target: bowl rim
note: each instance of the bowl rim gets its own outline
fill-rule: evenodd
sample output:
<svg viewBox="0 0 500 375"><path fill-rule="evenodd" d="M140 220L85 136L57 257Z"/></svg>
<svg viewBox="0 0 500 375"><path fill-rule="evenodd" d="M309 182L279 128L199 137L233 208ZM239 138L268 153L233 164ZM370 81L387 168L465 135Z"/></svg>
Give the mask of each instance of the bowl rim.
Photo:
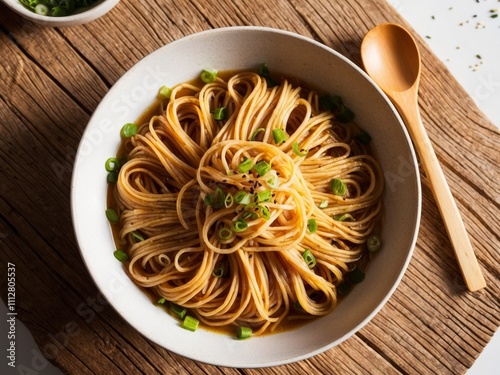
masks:
<svg viewBox="0 0 500 375"><path fill-rule="evenodd" d="M92 21L102 16L112 9L121 0L102 0L97 4L82 12L60 17L48 16L40 15L28 9L18 0L0 0L3 3L12 10L18 14L38 24L50 26L69 26Z"/></svg>
<svg viewBox="0 0 500 375"><path fill-rule="evenodd" d="M409 218L413 224L412 229L412 235L408 242L408 251L399 273L388 291L375 308L350 330L341 337L315 350L290 358L283 358L279 360L267 362L241 363L233 361L225 362L216 362L202 359L180 353L174 348L166 348L169 351L189 358L193 360L217 366L241 368L253 368L277 366L303 360L324 352L346 340L365 326L378 313L391 297L399 285L407 269L413 255L419 231L421 216L421 186L416 155L408 132L396 108L385 94L367 74L353 62L332 48L311 38L289 31L276 28L261 26L231 26L205 30L187 35L170 42L141 58L118 79L108 91L96 108L85 129L78 147L73 168L71 184L71 212L74 230L79 250L85 265L93 281L105 298L109 300L106 291L95 277L86 260L84 250L81 245L75 208L75 187L83 145L82 142L88 132L94 116L98 111L105 100L119 83L127 79L128 75L135 70L142 64L156 54L160 54L164 48L174 46L192 38L203 37L210 34L224 33L228 31L256 31L279 34L301 40L323 49L339 58L364 77L387 103L402 126L402 131L407 140L409 151L413 165L416 169L415 177L416 203L416 210L413 217ZM130 326L149 340L165 348L162 343L151 337L129 321L116 306L110 304L120 316L125 319Z"/></svg>

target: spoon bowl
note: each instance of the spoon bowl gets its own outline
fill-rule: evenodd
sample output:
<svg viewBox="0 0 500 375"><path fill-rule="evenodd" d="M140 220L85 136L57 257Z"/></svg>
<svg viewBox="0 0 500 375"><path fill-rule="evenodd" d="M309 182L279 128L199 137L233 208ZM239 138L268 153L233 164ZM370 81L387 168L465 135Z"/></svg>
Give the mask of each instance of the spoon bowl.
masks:
<svg viewBox="0 0 500 375"><path fill-rule="evenodd" d="M361 47L361 58L366 71L376 83L389 97L400 113L407 127L423 166L445 225L466 285L471 292L484 288L486 284L473 250L464 225L452 194L421 120L418 105L418 88L420 80L421 64L420 53L415 40L407 30L398 24L380 24L368 32L364 38Z"/></svg>
<svg viewBox="0 0 500 375"><path fill-rule="evenodd" d="M363 62L365 62L365 69L370 76L379 84L384 91L389 90L399 92L409 90L413 85L418 85L419 81L421 67L419 51L413 38L406 30L395 24L383 24L376 28L366 35L362 47Z"/></svg>

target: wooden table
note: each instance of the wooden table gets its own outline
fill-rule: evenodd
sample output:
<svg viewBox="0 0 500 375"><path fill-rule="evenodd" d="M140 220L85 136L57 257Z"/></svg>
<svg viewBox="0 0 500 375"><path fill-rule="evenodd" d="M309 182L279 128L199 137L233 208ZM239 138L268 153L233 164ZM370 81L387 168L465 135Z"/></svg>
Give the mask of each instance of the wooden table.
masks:
<svg viewBox="0 0 500 375"><path fill-rule="evenodd" d="M422 117L457 202L488 284L486 289L473 293L467 292L427 181L422 177L423 199L422 221L416 251L403 281L393 296L371 323L341 345L311 359L280 367L248 370L219 368L180 357L148 341L122 320L100 295L82 262L73 233L70 212L70 185L73 159L85 126L98 103L117 79L141 58L165 44L185 35L212 28L235 25L260 25L290 30L323 42L360 65L359 47L364 34L374 25L388 21L406 24L384 0L273 0L218 0L138 1L124 0L103 18L83 26L57 29L40 27L26 21L0 4L0 198L0 235L2 272L2 298L6 299L8 262L14 264L16 271L16 316L31 330L42 352L66 374L156 373L265 374L345 373L464 374L492 336L500 323L499 278L500 133L478 109L460 86L419 38L423 61L420 103Z"/></svg>

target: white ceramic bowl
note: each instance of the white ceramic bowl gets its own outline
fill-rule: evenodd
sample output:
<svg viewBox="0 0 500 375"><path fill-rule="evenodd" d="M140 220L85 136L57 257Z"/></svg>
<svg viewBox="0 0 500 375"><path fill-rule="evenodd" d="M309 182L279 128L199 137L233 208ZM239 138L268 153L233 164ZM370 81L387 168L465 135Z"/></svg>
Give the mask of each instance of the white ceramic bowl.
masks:
<svg viewBox="0 0 500 375"><path fill-rule="evenodd" d="M358 67L335 51L313 40L284 31L255 27L234 27L212 30L185 37L163 47L141 60L122 77L105 96L93 115L84 133L75 161L72 185L72 212L75 230L83 258L95 282L112 306L134 327L146 337L173 352L205 363L234 367L264 367L294 362L322 352L347 339L372 319L396 289L411 258L418 232L421 207L420 183L415 155L408 135L396 111L384 94ZM106 207L106 173L103 162L109 157L115 155L120 141L119 131L123 124L134 121L154 101L159 87L165 84L169 86L196 78L204 67L222 70L258 67L263 61L272 70L299 77L321 90L339 93L356 115L357 122L372 135L387 182L384 195L385 213L382 235L384 246L367 271L365 280L353 289L332 314L313 321L300 328L286 332L238 341L234 338L200 329L193 333L181 328L177 322L162 309L153 305L146 295L127 278L120 263L113 256L114 245L108 222L104 214Z"/></svg>
<svg viewBox="0 0 500 375"><path fill-rule="evenodd" d="M67 16L58 17L38 15L25 7L17 0L0 0L15 12L27 19L33 22L44 26L57 27L61 27L74 26L90 22L102 16L112 9L120 0L103 0L87 10Z"/></svg>

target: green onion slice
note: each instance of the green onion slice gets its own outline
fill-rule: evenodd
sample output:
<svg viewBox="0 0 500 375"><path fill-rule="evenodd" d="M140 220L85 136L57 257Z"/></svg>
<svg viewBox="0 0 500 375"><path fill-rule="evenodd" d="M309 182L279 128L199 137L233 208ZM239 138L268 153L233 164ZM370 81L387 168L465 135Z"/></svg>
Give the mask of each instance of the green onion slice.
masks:
<svg viewBox="0 0 500 375"><path fill-rule="evenodd" d="M367 242L367 247L370 252L375 252L381 249L382 243L381 239L379 235L372 235L368 237Z"/></svg>
<svg viewBox="0 0 500 375"><path fill-rule="evenodd" d="M244 191L238 191L234 196L234 201L238 204L244 204L246 205L251 203L251 195Z"/></svg>
<svg viewBox="0 0 500 375"><path fill-rule="evenodd" d="M160 95L165 98L168 99L171 97L172 90L173 89L169 87L164 85L159 90L159 95Z"/></svg>
<svg viewBox="0 0 500 375"><path fill-rule="evenodd" d="M138 243L139 242L144 241L144 237L143 236L140 232L136 231L132 231L134 232L131 232L132 239L134 243Z"/></svg>
<svg viewBox="0 0 500 375"><path fill-rule="evenodd" d="M223 277L224 273L224 268L220 266L220 267L215 268L212 273L212 275L216 278L218 278Z"/></svg>
<svg viewBox="0 0 500 375"><path fill-rule="evenodd" d="M124 125L121 130L121 136L124 138L129 138L137 134L138 128L136 124L132 123L128 123Z"/></svg>
<svg viewBox="0 0 500 375"><path fill-rule="evenodd" d="M305 250L302 255L304 260L308 266L310 268L314 268L316 265L316 260L314 256L311 252L310 249L305 249Z"/></svg>
<svg viewBox="0 0 500 375"><path fill-rule="evenodd" d="M227 227L221 227L217 232L219 240L224 241L226 241L232 238L233 237L233 233L231 229Z"/></svg>
<svg viewBox="0 0 500 375"><path fill-rule="evenodd" d="M184 328L193 332L197 330L199 323L199 321L195 318L188 315L186 315L183 321L183 328Z"/></svg>
<svg viewBox="0 0 500 375"><path fill-rule="evenodd" d="M294 142L292 146L292 149L295 154L300 157L302 157L306 156L308 152L307 150L303 150L299 149L299 146L297 142Z"/></svg>
<svg viewBox="0 0 500 375"><path fill-rule="evenodd" d="M275 170L271 170L270 172L269 170L270 177L266 180L267 186L273 189L277 189L280 185L280 180Z"/></svg>
<svg viewBox="0 0 500 375"><path fill-rule="evenodd" d="M225 199L225 195L222 189L218 185L214 193L214 200L213 205L214 209L220 209L224 205Z"/></svg>
<svg viewBox="0 0 500 375"><path fill-rule="evenodd" d="M119 219L119 217L115 210L112 208L107 208L105 212L108 220L113 223L118 223Z"/></svg>
<svg viewBox="0 0 500 375"><path fill-rule="evenodd" d="M217 71L215 70L203 69L200 75L201 80L205 83L211 83L215 81L217 77Z"/></svg>
<svg viewBox="0 0 500 375"><path fill-rule="evenodd" d="M185 319L185 318L187 314L187 309L174 303L170 303L170 308L173 313L180 319L182 320Z"/></svg>
<svg viewBox="0 0 500 375"><path fill-rule="evenodd" d="M370 143L372 139L369 133L364 130L361 131L361 132L354 136L355 140L356 140L362 144L366 145Z"/></svg>
<svg viewBox="0 0 500 375"><path fill-rule="evenodd" d="M338 196L343 196L346 194L347 188L345 184L341 179L335 178L330 181L330 187L333 193Z"/></svg>
<svg viewBox="0 0 500 375"><path fill-rule="evenodd" d="M225 107L219 107L217 108L216 108L211 112L214 119L215 120L223 120L226 118L227 110Z"/></svg>
<svg viewBox="0 0 500 375"><path fill-rule="evenodd" d="M123 262L128 260L128 255L123 250L119 249L117 249L113 254L117 260Z"/></svg>
<svg viewBox="0 0 500 375"><path fill-rule="evenodd" d="M118 172L116 171L112 171L108 173L107 178L107 182L110 183L116 183L118 179Z"/></svg>
<svg viewBox="0 0 500 375"><path fill-rule="evenodd" d="M346 296L349 292L351 290L352 286L351 284L347 282L343 282L337 286L337 290L340 295L342 296Z"/></svg>
<svg viewBox="0 0 500 375"><path fill-rule="evenodd" d="M284 130L280 129L273 129L272 133L274 141L276 144L280 144L284 142L288 139L288 135Z"/></svg>
<svg viewBox="0 0 500 375"><path fill-rule="evenodd" d="M261 161L257 163L253 168L258 174L259 176L263 176L271 170L271 165L265 161Z"/></svg>
<svg viewBox="0 0 500 375"><path fill-rule="evenodd" d="M311 234L316 232L318 227L317 223L315 219L309 219L307 225L307 227L309 231Z"/></svg>
<svg viewBox="0 0 500 375"><path fill-rule="evenodd" d="M258 218L259 217L257 213L250 211L246 211L242 214L241 218L244 219L251 218L249 219L254 220Z"/></svg>
<svg viewBox="0 0 500 375"><path fill-rule="evenodd" d="M260 66L259 71L259 75L264 77L268 77L270 73L269 69L265 63L262 63Z"/></svg>
<svg viewBox="0 0 500 375"><path fill-rule="evenodd" d="M258 128L257 130L252 133L250 141L255 141L259 133L263 132L266 130L263 128Z"/></svg>
<svg viewBox="0 0 500 375"><path fill-rule="evenodd" d="M162 305L166 303L166 299L162 297L157 301L157 304L161 304Z"/></svg>
<svg viewBox="0 0 500 375"><path fill-rule="evenodd" d="M268 207L263 205L257 205L257 206L259 210L260 216L266 220L269 220L270 218L270 211Z"/></svg>
<svg viewBox="0 0 500 375"><path fill-rule="evenodd" d="M354 284L361 283L365 278L365 273L361 270L358 268L356 268L348 274L349 280Z"/></svg>
<svg viewBox="0 0 500 375"><path fill-rule="evenodd" d="M238 169L241 173L245 173L251 170L254 165L253 160L251 159L245 159L243 162L238 165Z"/></svg>
<svg viewBox="0 0 500 375"><path fill-rule="evenodd" d="M233 231L237 233L241 232L248 228L248 224L244 219L240 218L233 223Z"/></svg>
<svg viewBox="0 0 500 375"><path fill-rule="evenodd" d="M237 338L240 340L250 338L252 335L252 330L250 327L242 326L238 326L237 331Z"/></svg>
<svg viewBox="0 0 500 375"><path fill-rule="evenodd" d="M224 205L226 200L226 196L223 191L218 185L216 189L213 193L207 195L204 199L204 204L207 206L212 206L215 210L222 208Z"/></svg>
<svg viewBox="0 0 500 375"><path fill-rule="evenodd" d="M109 158L108 158L105 163L105 168L107 172L111 172L119 170L120 164L117 158L113 157Z"/></svg>
<svg viewBox="0 0 500 375"><path fill-rule="evenodd" d="M346 213L347 214L342 214L334 215L333 218L334 220L339 221L347 221L352 222L350 221L355 221L354 217L350 214Z"/></svg>
<svg viewBox="0 0 500 375"><path fill-rule="evenodd" d="M35 7L35 13L40 15L47 16L49 13L49 8L44 4L37 4Z"/></svg>
<svg viewBox="0 0 500 375"><path fill-rule="evenodd" d="M322 208L327 208L329 204L330 203L326 200L321 200L319 204L318 203L318 207L324 209Z"/></svg>
<svg viewBox="0 0 500 375"><path fill-rule="evenodd" d="M226 208L230 208L233 204L234 202L234 198L232 194L231 193L227 193L225 197L224 204L224 205Z"/></svg>
<svg viewBox="0 0 500 375"><path fill-rule="evenodd" d="M260 191L256 194L257 198L257 202L269 202L271 199L272 195L272 191L270 190L264 190Z"/></svg>

